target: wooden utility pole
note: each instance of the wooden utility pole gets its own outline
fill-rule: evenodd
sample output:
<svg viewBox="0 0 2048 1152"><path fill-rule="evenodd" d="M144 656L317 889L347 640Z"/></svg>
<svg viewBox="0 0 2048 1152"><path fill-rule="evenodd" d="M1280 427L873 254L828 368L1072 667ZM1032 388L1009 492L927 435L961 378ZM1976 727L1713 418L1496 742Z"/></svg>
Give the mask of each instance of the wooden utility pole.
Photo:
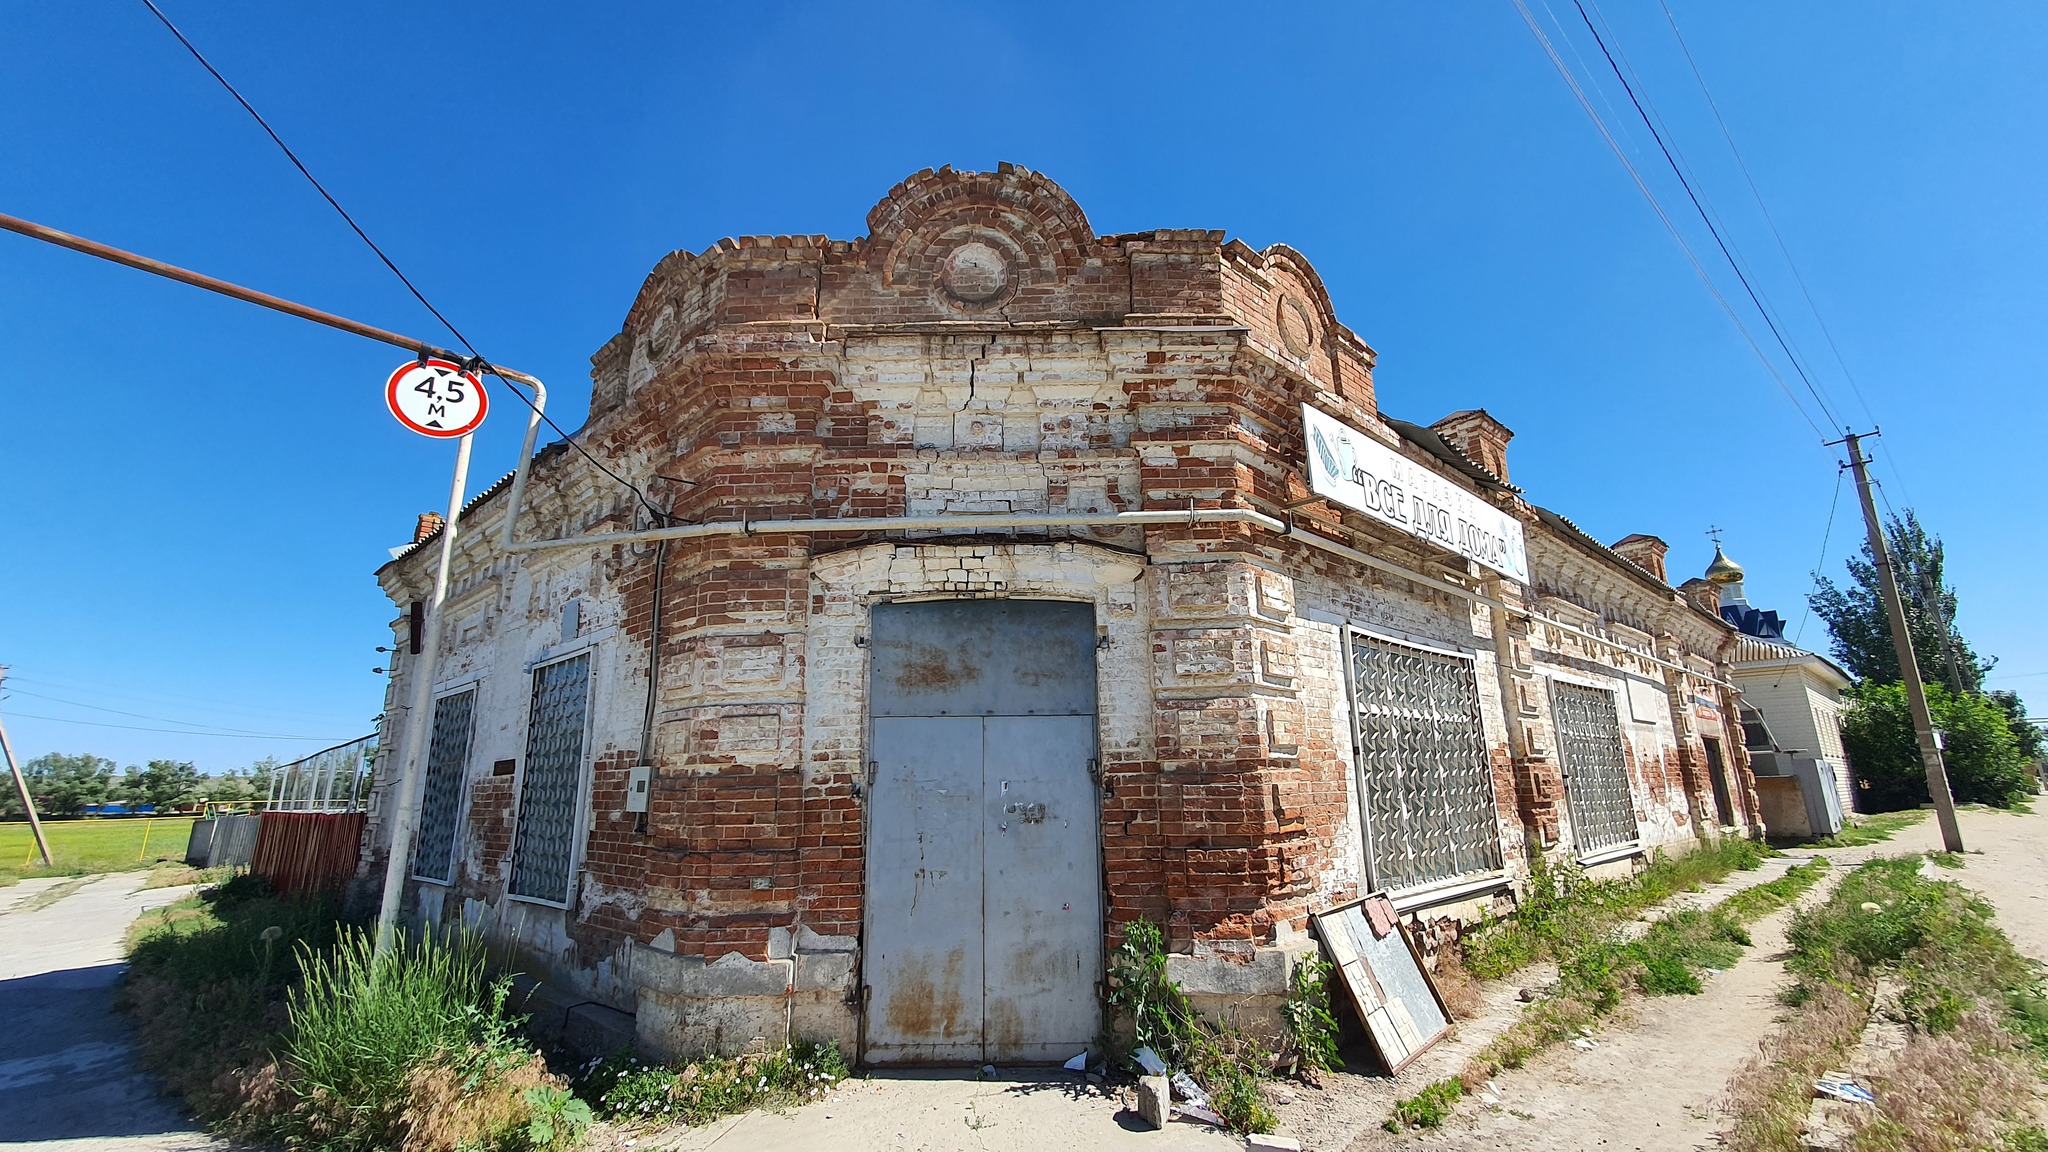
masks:
<svg viewBox="0 0 2048 1152"><path fill-rule="evenodd" d="M1947 851L1955 854L1964 850L1941 750L1937 744L1924 686L1882 526L1877 515L1867 469L1868 459L1861 453L1859 434L1847 433L1841 443L1846 444L1858 488L1870 549L1873 557L1902 679L1907 693L1928 786Z"/></svg>
<svg viewBox="0 0 2048 1152"><path fill-rule="evenodd" d="M0 722L0 753L3 753L17 793L26 813L36 845L46 868L53 866L53 860L31 795L22 772L14 755L3 722ZM6 668L0 665L0 684L4 684Z"/></svg>

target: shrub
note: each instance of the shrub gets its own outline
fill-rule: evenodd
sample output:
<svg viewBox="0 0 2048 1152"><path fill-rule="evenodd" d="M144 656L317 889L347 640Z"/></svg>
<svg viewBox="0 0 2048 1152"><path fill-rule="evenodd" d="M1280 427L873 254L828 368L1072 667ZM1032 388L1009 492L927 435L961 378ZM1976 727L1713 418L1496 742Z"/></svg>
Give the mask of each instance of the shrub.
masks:
<svg viewBox="0 0 2048 1152"><path fill-rule="evenodd" d="M1218 1114L1235 1130L1242 1132L1270 1132L1278 1120L1264 1101L1259 1081L1273 1068L1272 1056L1254 1039L1233 1028L1205 1018L1192 1007L1178 984L1167 977L1163 932L1148 920L1126 922L1123 941L1111 954L1107 968L1108 1000L1115 1018L1129 1023L1136 1046L1149 1047L1170 1065L1185 1068L1205 1087Z"/></svg>

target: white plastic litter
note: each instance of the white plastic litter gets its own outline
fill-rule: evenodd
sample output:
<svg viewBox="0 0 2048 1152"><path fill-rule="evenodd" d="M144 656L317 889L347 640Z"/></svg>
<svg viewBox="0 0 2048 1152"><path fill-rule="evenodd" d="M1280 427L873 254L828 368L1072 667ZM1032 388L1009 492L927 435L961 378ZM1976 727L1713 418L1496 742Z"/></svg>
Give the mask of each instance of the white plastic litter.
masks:
<svg viewBox="0 0 2048 1152"><path fill-rule="evenodd" d="M1185 1102L1174 1106L1175 1113L1195 1119L1217 1127L1225 1127L1221 1116L1205 1105Z"/></svg>
<svg viewBox="0 0 2048 1152"><path fill-rule="evenodd" d="M1064 1063L1064 1069L1074 1071L1085 1071L1090 1054L1085 1050Z"/></svg>
<svg viewBox="0 0 2048 1152"><path fill-rule="evenodd" d="M1871 1104L1875 1102L1875 1097L1869 1090L1856 1083L1845 1073L1830 1072L1817 1080L1814 1087L1817 1093L1834 1099L1857 1103Z"/></svg>
<svg viewBox="0 0 2048 1152"><path fill-rule="evenodd" d="M1168 1070L1167 1066L1150 1047L1141 1047L1132 1054L1148 1075L1166 1075Z"/></svg>
<svg viewBox="0 0 2048 1152"><path fill-rule="evenodd" d="M1596 1045L1592 1040L1582 1037L1573 1040L1571 1045L1576 1048L1589 1051L1594 1049Z"/></svg>
<svg viewBox="0 0 2048 1152"><path fill-rule="evenodd" d="M1183 1099L1206 1109L1211 1104L1204 1091L1184 1072L1174 1072L1170 1078L1173 1088Z"/></svg>

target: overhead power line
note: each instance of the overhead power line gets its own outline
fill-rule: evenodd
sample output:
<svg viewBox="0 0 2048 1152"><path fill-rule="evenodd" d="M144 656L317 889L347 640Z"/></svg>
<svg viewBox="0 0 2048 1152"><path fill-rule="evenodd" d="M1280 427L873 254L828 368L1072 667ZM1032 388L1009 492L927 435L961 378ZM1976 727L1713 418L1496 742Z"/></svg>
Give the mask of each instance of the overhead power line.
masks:
<svg viewBox="0 0 2048 1152"><path fill-rule="evenodd" d="M262 115L151 0L141 1L204 69L245 109L300 173L417 300L437 319L474 358L474 367L486 371L505 383L512 394L537 415L565 442L603 474L633 492L643 506L660 521L669 522L674 518L652 503L641 488L617 474L582 447L513 382L492 370L490 361L482 355L466 336L434 305L315 176Z"/></svg>
<svg viewBox="0 0 2048 1152"><path fill-rule="evenodd" d="M1626 152L1595 108L1576 77L1565 63L1524 0L1512 0L1529 29L1598 131L1688 260L1698 277L1800 416L1820 439L1827 435L1814 420L1720 289Z"/></svg>
<svg viewBox="0 0 2048 1152"><path fill-rule="evenodd" d="M1581 0L1573 0L1574 6L1636 111L1710 234L1776 341L1823 415L1833 424L1841 425L1800 361L1727 242L1648 112Z"/></svg>
<svg viewBox="0 0 2048 1152"><path fill-rule="evenodd" d="M16 718L40 720L55 723L214 738L267 739L314 742L332 742L335 737L294 735L288 734L211 731L149 727L46 716L12 711L10 715Z"/></svg>
<svg viewBox="0 0 2048 1152"><path fill-rule="evenodd" d="M9 693L131 718L212 730L219 734L238 733L253 736L272 736L277 734L230 728L133 712L61 698L17 687L10 687Z"/></svg>

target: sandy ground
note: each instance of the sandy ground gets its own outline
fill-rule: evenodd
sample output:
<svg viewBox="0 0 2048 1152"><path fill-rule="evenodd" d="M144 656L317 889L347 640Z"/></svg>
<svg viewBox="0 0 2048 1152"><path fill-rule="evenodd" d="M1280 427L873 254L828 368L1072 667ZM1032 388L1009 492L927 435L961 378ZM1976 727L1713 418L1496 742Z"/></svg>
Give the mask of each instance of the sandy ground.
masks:
<svg viewBox="0 0 2048 1152"><path fill-rule="evenodd" d="M175 1104L159 1096L153 1082L134 1065L127 1022L111 1012L112 993L124 967L121 961L125 932L140 913L182 898L189 888L140 890L147 873L137 872L85 880L30 880L0 892L0 1019L6 1022L6 1047L0 1050L0 1147L55 1152L186 1152L219 1146L197 1131ZM43 908L30 907L60 885L71 891Z"/></svg>
<svg viewBox="0 0 2048 1152"><path fill-rule="evenodd" d="M1789 909L1751 925L1754 945L1734 968L1711 978L1701 996L1647 999L1594 1037L1593 1049L1558 1048L1496 1081L1502 1100L1497 1106L1468 1100L1452 1123L1434 1133L1364 1133L1350 1145L1352 1152L1398 1147L1576 1152L1580 1150L1681 1150L1717 1148L1728 1119L1717 1106L1725 1086L1784 1012L1774 998L1786 979L1782 962ZM1948 875L1980 891L1998 910L1998 921L2023 952L2048 962L2048 916L2044 916L2042 885L2048 874L2048 817L1969 809L1959 815L1966 851L1964 868ZM1838 866L1805 900L1821 899L1848 868L1875 856L1923 852L1941 847L1939 829L1930 818L1885 842L1861 848L1795 852L1793 860L1821 854ZM1405 1074L1401 1081L1411 1091L1427 1079Z"/></svg>
<svg viewBox="0 0 2048 1152"><path fill-rule="evenodd" d="M1190 1121L1175 1121L1164 1132L1153 1130L1136 1116L1130 1092L1091 1086L1075 1073L1005 1073L999 1069L995 1079L981 1080L966 1072L892 1073L848 1081L824 1102L781 1113L747 1113L685 1132L670 1131L641 1139L639 1147L735 1152L772 1149L776 1152L935 1152L1077 1148L1148 1150L1152 1152L1219 1152L1243 1148L1243 1141Z"/></svg>

